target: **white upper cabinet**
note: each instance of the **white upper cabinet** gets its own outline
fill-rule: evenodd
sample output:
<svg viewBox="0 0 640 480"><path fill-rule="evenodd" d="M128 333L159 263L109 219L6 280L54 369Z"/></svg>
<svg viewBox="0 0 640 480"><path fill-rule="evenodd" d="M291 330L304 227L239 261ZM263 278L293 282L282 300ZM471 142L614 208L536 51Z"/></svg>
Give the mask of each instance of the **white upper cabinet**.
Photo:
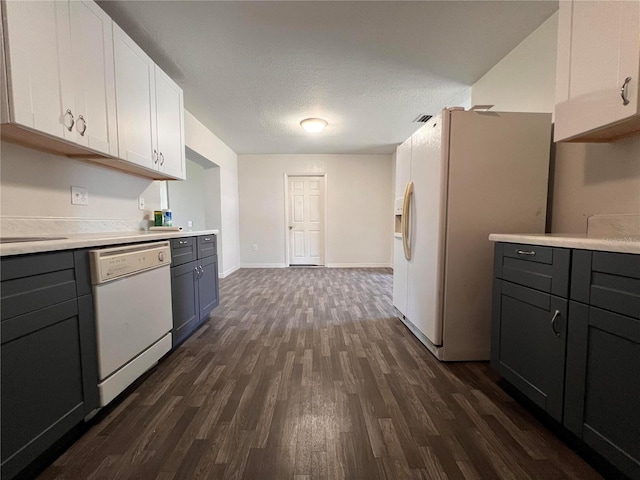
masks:
<svg viewBox="0 0 640 480"><path fill-rule="evenodd" d="M556 88L555 141L606 141L640 132L640 1L560 1Z"/></svg>
<svg viewBox="0 0 640 480"><path fill-rule="evenodd" d="M143 167L157 171L156 178L168 178L185 179L184 113L182 89L157 67L149 57L114 23L114 39L119 157Z"/></svg>
<svg viewBox="0 0 640 480"><path fill-rule="evenodd" d="M108 155L117 156L117 138L112 26L111 18L92 1L76 1L70 1L71 46L74 62L75 86L74 91L76 118L77 143Z"/></svg>
<svg viewBox="0 0 640 480"><path fill-rule="evenodd" d="M185 151L183 90L156 65L155 72L156 107L157 129L157 150L159 159L158 164L159 170L173 177L185 179Z"/></svg>
<svg viewBox="0 0 640 480"><path fill-rule="evenodd" d="M156 115L155 110L154 71L155 65L151 59L120 27L114 23L113 27L116 93L118 142L119 157L123 159L149 169L154 169L157 162L157 154L154 150L155 119Z"/></svg>
<svg viewBox="0 0 640 480"><path fill-rule="evenodd" d="M75 1L3 2L5 22L9 93L9 122L46 134L106 155L116 154L115 99L113 66L112 21L93 1ZM55 149L55 144L49 144L49 148Z"/></svg>
<svg viewBox="0 0 640 480"><path fill-rule="evenodd" d="M4 126L0 132L3 140L12 141L43 150L87 160L153 179L185 179L185 150L183 93L181 88L157 67L148 55L92 0L63 0L21 1L0 1L2 14L1 47L0 120Z"/></svg>
<svg viewBox="0 0 640 480"><path fill-rule="evenodd" d="M73 90L73 69L70 44L69 8L67 2L34 2L12 1L2 3L4 17L5 43L8 78L9 121L61 139L75 140L75 110Z"/></svg>

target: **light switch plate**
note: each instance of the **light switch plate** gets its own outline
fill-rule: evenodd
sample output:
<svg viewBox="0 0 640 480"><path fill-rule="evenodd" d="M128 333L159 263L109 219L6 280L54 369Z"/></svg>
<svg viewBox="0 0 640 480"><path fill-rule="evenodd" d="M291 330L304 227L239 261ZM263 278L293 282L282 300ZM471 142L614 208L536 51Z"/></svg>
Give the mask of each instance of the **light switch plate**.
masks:
<svg viewBox="0 0 640 480"><path fill-rule="evenodd" d="M145 210L145 202L143 197L138 197L138 206L139 210Z"/></svg>
<svg viewBox="0 0 640 480"><path fill-rule="evenodd" d="M81 187L71 186L71 203L74 205L82 205L87 206L89 203L88 192L88 188Z"/></svg>

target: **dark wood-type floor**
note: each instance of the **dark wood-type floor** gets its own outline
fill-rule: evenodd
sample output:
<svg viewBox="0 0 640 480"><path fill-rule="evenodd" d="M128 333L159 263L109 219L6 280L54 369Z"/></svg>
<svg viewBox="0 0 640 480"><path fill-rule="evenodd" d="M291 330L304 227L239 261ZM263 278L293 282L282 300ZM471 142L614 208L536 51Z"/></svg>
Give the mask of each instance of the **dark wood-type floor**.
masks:
<svg viewBox="0 0 640 480"><path fill-rule="evenodd" d="M499 388L487 363L442 364L435 360L394 316L391 304L392 275L389 269L328 269L294 268L241 270L221 282L221 303L208 323L163 362L117 406L40 475L39 479L262 479L558 479L593 479L601 477Z"/></svg>

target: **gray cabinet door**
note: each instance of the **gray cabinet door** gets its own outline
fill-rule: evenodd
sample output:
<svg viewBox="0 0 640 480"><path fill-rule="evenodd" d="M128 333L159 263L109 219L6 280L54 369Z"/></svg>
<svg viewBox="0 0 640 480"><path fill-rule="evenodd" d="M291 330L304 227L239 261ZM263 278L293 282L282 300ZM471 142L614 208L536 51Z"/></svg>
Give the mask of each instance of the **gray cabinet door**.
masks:
<svg viewBox="0 0 640 480"><path fill-rule="evenodd" d="M564 375L567 317L567 300L505 281L497 280L494 283L494 323L492 353L492 365L511 383L534 402L557 420L561 420L563 411Z"/></svg>
<svg viewBox="0 0 640 480"><path fill-rule="evenodd" d="M197 283L198 269L197 270L198 263L194 261L186 264L171 268L172 308L173 319L172 342L173 347L175 347L187 338L196 327L199 319L199 303Z"/></svg>
<svg viewBox="0 0 640 480"><path fill-rule="evenodd" d="M566 376L567 393L565 403L565 426L631 478L640 478L640 320L571 301L569 322Z"/></svg>
<svg viewBox="0 0 640 480"><path fill-rule="evenodd" d="M202 274L198 282L200 310L199 317L200 322L207 319L211 311L219 304L218 285L218 275L217 254L209 257L205 258L200 261L200 265L202 268Z"/></svg>
<svg viewBox="0 0 640 480"><path fill-rule="evenodd" d="M80 318L77 301L73 299L43 309L2 321L1 372L1 406L2 478L11 478L83 419L85 414L81 344L81 334Z"/></svg>

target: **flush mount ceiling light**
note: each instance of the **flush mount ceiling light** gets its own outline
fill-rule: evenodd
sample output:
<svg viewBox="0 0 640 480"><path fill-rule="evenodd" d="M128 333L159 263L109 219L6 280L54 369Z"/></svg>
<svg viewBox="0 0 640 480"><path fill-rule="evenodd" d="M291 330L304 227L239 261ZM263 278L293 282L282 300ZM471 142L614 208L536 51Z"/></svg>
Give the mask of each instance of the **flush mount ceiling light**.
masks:
<svg viewBox="0 0 640 480"><path fill-rule="evenodd" d="M326 120L319 118L308 118L301 121L300 124L307 132L314 133L318 133L322 131L328 124Z"/></svg>

